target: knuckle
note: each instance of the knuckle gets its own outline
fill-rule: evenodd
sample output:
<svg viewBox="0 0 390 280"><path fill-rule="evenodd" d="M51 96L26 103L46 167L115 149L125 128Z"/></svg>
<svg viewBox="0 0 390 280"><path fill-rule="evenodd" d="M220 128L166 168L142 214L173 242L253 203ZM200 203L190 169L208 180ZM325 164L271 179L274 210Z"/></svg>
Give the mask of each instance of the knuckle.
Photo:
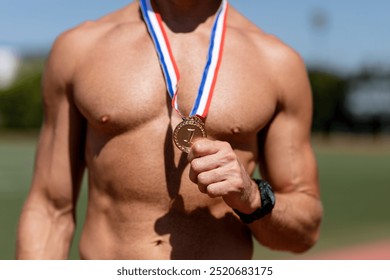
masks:
<svg viewBox="0 0 390 280"><path fill-rule="evenodd" d="M224 141L220 141L220 143L221 147L225 150L232 150L232 148L229 142Z"/></svg>
<svg viewBox="0 0 390 280"><path fill-rule="evenodd" d="M210 198L216 198L218 195L216 191L216 189L211 186L208 186L207 189L207 193Z"/></svg>
<svg viewBox="0 0 390 280"><path fill-rule="evenodd" d="M231 151L226 152L224 155L224 160L227 162L232 162L237 160L237 157L235 153L233 153L235 152L231 150Z"/></svg>
<svg viewBox="0 0 390 280"><path fill-rule="evenodd" d="M204 184L207 182L207 178L208 178L207 174L203 173L199 173L201 174L198 174L197 179L199 183Z"/></svg>
<svg viewBox="0 0 390 280"><path fill-rule="evenodd" d="M202 145L200 141L196 141L196 142L192 144L191 150L195 153L199 152L202 148Z"/></svg>
<svg viewBox="0 0 390 280"><path fill-rule="evenodd" d="M236 180L236 188L240 190L243 190L244 186L244 183L242 178L240 177L239 176Z"/></svg>
<svg viewBox="0 0 390 280"><path fill-rule="evenodd" d="M230 181L230 183L233 189L238 190L240 190L240 192L243 188L243 179L241 177L237 176L233 177Z"/></svg>
<svg viewBox="0 0 390 280"><path fill-rule="evenodd" d="M191 166L194 171L199 171L201 167L201 163L199 159L194 159L193 161L192 159Z"/></svg>
<svg viewBox="0 0 390 280"><path fill-rule="evenodd" d="M241 168L239 163L236 159L235 161L233 161L231 168L235 175L236 174L241 174Z"/></svg>

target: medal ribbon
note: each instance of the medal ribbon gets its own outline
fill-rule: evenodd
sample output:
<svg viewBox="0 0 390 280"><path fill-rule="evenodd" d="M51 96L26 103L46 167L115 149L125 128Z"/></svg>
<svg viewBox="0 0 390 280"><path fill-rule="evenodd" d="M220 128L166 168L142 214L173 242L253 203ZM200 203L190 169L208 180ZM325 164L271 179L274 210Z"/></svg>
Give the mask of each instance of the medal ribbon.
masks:
<svg viewBox="0 0 390 280"><path fill-rule="evenodd" d="M222 58L223 49L226 30L226 22L228 7L227 0L223 0L219 8L212 28L207 60L198 93L189 117L196 115L204 118L207 116L216 83L218 73ZM152 6L150 0L140 0L140 6L143 17L157 52L166 83L168 93L172 100L172 105L179 114L183 117L178 107L177 96L177 88L180 78L180 74L171 49L167 35L165 31L161 17L159 13L154 11Z"/></svg>

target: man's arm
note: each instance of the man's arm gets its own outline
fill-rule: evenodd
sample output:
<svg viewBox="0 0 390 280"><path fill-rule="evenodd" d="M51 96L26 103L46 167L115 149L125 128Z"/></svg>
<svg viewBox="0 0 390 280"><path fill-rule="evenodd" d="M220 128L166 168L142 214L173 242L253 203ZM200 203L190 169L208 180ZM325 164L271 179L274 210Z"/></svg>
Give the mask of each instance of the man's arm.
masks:
<svg viewBox="0 0 390 280"><path fill-rule="evenodd" d="M279 104L276 115L270 124L259 136L259 164L262 177L272 185L276 198L276 204L271 214L258 221L253 222L250 227L255 237L260 243L273 249L300 252L307 250L316 242L319 236L319 228L322 217L322 207L320 196L316 161L312 150L310 136L312 116L312 96L305 66L300 56L288 48L281 56L280 64L284 64L275 74L279 79L280 91Z"/></svg>
<svg viewBox="0 0 390 280"><path fill-rule="evenodd" d="M310 248L316 241L319 235L319 227L322 216L322 207L319 195L317 168L310 141L310 133L312 113L311 91L305 67L300 57L288 48L284 47L278 50L272 61L274 71L273 76L277 77L279 86L277 110L274 117L269 124L261 133L259 156L259 161L262 177L272 185L276 196L276 205L271 213L260 220L253 222L249 226L256 239L262 244L273 249L297 252L302 252ZM259 192L256 184L247 173L229 144L225 142L203 139L195 141L187 158L191 162L190 177L193 182L197 183L200 191L212 197L222 197L230 207L246 214L254 212L261 204Z"/></svg>
<svg viewBox="0 0 390 280"><path fill-rule="evenodd" d="M75 208L84 169L84 143L85 123L72 100L72 87L71 80L74 70L76 58L70 50L74 48L70 39L70 35L65 33L58 38L53 47L46 66L42 87L44 108L45 114L37 149L34 173L31 188L21 214L18 231L16 259L67 259L75 225Z"/></svg>

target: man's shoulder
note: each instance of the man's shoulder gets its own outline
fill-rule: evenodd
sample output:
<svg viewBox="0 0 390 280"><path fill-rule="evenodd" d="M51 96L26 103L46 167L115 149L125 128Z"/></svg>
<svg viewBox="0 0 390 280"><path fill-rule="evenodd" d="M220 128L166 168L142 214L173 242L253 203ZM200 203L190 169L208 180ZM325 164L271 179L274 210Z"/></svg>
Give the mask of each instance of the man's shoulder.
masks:
<svg viewBox="0 0 390 280"><path fill-rule="evenodd" d="M245 18L238 13L234 13L230 33L233 38L234 49L249 55L252 59L251 63L254 64L259 73L265 69L269 78L278 89L277 92L285 94L287 93L291 95L291 91L285 90L292 84L299 84L303 85L307 84L307 71L305 63L300 54L293 48L274 35L268 33Z"/></svg>
<svg viewBox="0 0 390 280"><path fill-rule="evenodd" d="M96 20L87 20L80 24L61 33L56 39L51 49L62 48L68 51L79 52L88 51L89 47L93 46L108 33L123 25L137 22L138 15L136 7L134 3L133 3L123 8L108 14Z"/></svg>
<svg viewBox="0 0 390 280"><path fill-rule="evenodd" d="M69 66L68 69L63 69L72 72L78 67L92 50L96 46L103 43L109 34L114 32L125 25L132 25L139 23L139 18L137 6L133 3L123 8L108 14L98 19L85 21L82 23L61 33L55 40L51 48L49 59L49 63L56 64L64 64L64 67Z"/></svg>
<svg viewBox="0 0 390 280"><path fill-rule="evenodd" d="M234 19L231 28L233 35L237 37L237 41L251 47L257 57L261 57L262 64L268 61L276 67L278 64L283 65L287 61L294 63L301 63L301 58L298 52L275 35L268 33L234 10L233 15Z"/></svg>

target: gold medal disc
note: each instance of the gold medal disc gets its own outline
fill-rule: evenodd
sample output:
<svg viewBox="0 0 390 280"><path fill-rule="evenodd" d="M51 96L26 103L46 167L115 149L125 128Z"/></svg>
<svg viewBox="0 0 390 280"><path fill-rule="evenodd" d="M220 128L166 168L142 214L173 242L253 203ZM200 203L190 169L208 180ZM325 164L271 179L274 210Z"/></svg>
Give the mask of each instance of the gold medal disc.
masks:
<svg viewBox="0 0 390 280"><path fill-rule="evenodd" d="M199 138L203 138L207 136L206 131L204 127L204 123L198 117L192 117L194 118L186 119L183 121L175 128L173 137L175 145L182 151L188 154L192 145L195 140Z"/></svg>

